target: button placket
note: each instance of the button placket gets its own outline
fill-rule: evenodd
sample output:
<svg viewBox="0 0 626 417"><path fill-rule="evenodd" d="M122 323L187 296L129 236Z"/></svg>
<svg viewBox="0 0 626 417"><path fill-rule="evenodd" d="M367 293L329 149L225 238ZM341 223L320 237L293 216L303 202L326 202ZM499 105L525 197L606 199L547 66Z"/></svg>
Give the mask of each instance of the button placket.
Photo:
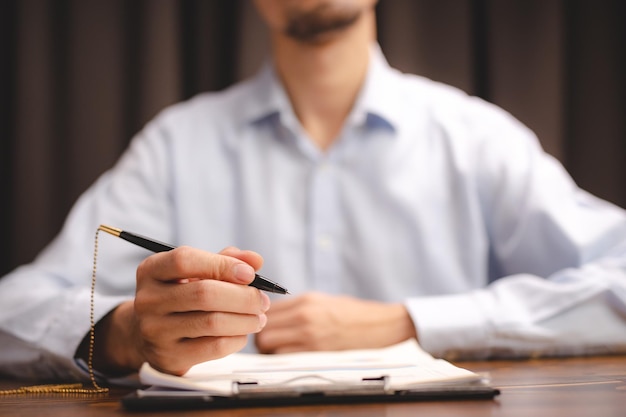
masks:
<svg viewBox="0 0 626 417"><path fill-rule="evenodd" d="M336 246L337 226L339 206L337 182L335 169L330 160L324 160L319 162L314 169L311 187L311 220L310 239L313 286L318 290L332 293L336 293L339 288L339 252Z"/></svg>

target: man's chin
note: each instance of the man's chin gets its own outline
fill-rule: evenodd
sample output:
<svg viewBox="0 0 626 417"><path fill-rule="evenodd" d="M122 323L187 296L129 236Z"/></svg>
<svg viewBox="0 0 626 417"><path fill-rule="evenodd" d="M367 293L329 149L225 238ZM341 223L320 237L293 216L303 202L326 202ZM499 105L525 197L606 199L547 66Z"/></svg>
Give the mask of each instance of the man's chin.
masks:
<svg viewBox="0 0 626 417"><path fill-rule="evenodd" d="M299 42L317 45L326 43L333 40L343 32L354 25L358 21L362 14L362 10L342 9L331 9L327 7L319 7L312 10L296 15L291 15L285 33L291 38Z"/></svg>

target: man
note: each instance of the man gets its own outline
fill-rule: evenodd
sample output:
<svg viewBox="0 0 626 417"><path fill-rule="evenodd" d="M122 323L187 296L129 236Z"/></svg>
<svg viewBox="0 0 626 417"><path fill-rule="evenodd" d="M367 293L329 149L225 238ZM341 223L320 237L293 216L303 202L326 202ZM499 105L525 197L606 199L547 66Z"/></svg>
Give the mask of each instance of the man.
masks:
<svg viewBox="0 0 626 417"><path fill-rule="evenodd" d="M73 357L85 359L92 233L102 222L187 247L153 255L121 242L101 239L98 258L96 369L110 376L134 372L144 360L169 373L180 374L196 363L224 356L243 347L249 333L262 353L386 346L414 336L433 355L474 357L604 353L626 350L626 213L579 190L556 161L543 152L532 134L504 111L453 89L390 69L376 46L374 0L256 0L256 4L271 33L272 61L255 78L220 93L205 94L166 110L140 133L115 168L101 177L78 201L60 235L35 262L0 280L0 304L11 307L0 314L1 361L4 371L58 375L73 369ZM262 265L264 274L286 286L294 296L273 299L246 285Z"/></svg>

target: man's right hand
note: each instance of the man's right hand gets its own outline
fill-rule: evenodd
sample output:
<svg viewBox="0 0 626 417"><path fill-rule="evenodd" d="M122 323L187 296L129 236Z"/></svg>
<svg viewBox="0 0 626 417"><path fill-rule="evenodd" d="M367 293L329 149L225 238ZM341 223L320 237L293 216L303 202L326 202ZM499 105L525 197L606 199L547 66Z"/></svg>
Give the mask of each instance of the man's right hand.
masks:
<svg viewBox="0 0 626 417"><path fill-rule="evenodd" d="M257 253L230 247L216 254L189 247L180 247L171 251L154 254L143 261L137 269L137 284L135 300L123 303L97 323L94 356L94 368L108 375L121 375L138 370L142 363L147 361L155 368L174 375L183 375L192 365L205 361L220 358L237 351L245 346L248 334L260 332L267 320L265 313L270 307L269 297L258 289L247 285L254 279L255 271L261 267L263 260ZM84 357L85 346L81 346L81 357Z"/></svg>

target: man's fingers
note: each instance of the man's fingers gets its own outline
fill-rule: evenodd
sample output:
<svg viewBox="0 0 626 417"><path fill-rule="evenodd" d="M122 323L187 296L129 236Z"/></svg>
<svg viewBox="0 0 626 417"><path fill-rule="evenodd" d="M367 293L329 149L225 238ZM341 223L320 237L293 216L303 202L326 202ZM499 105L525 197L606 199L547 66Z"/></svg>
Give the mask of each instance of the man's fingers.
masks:
<svg viewBox="0 0 626 417"><path fill-rule="evenodd" d="M272 303L271 310L271 314L278 316L283 314L287 314L291 311L302 305L303 303L300 297L294 297L288 296L286 297L282 297L279 299L275 299Z"/></svg>
<svg viewBox="0 0 626 417"><path fill-rule="evenodd" d="M176 375L181 375L188 371L195 364L211 360L219 359L242 349L247 342L247 336L222 336L220 337L205 337L181 340L172 345L170 349L159 349L151 354L148 360L153 367L164 372Z"/></svg>
<svg viewBox="0 0 626 417"><path fill-rule="evenodd" d="M208 279L202 279L184 283L172 282L157 282L155 286L150 286L144 290L138 290L135 302L135 308L140 312L165 315L173 313L181 313L193 311L208 312L217 312L215 311L258 315L264 313L269 309L270 301L267 295L256 288Z"/></svg>
<svg viewBox="0 0 626 417"><path fill-rule="evenodd" d="M230 336L243 336L250 334L259 332L265 325L267 321L267 317L263 314L258 315L250 314L242 314L219 312L199 312L178 313L163 317L158 324L159 328L167 328L167 337L177 340L191 339L203 337Z"/></svg>
<svg viewBox="0 0 626 417"><path fill-rule="evenodd" d="M139 266L137 270L137 280L147 277L163 281L187 279L211 279L243 284L249 284L254 278L255 272L254 268L245 262L235 258L221 254L217 254L186 246L182 246L173 250L155 254L146 258Z"/></svg>
<svg viewBox="0 0 626 417"><path fill-rule="evenodd" d="M293 328L275 329L268 331L262 331L255 336L256 345L260 352L265 353L276 353L278 348L285 349L291 347L291 351L302 350L302 338L297 329L298 328Z"/></svg>
<svg viewBox="0 0 626 417"><path fill-rule="evenodd" d="M279 300L275 300L272 304L271 311L276 314L287 312L296 308L305 308L305 306L314 306L317 304L330 302L330 299L328 295L315 292L309 292L302 295L296 297L296 296L281 297Z"/></svg>
<svg viewBox="0 0 626 417"><path fill-rule="evenodd" d="M257 253L252 251L246 250L242 250L238 248L230 246L232 247L227 247L220 251L219 254L235 258L240 260L252 266L255 270L259 270L263 265L263 258Z"/></svg>

